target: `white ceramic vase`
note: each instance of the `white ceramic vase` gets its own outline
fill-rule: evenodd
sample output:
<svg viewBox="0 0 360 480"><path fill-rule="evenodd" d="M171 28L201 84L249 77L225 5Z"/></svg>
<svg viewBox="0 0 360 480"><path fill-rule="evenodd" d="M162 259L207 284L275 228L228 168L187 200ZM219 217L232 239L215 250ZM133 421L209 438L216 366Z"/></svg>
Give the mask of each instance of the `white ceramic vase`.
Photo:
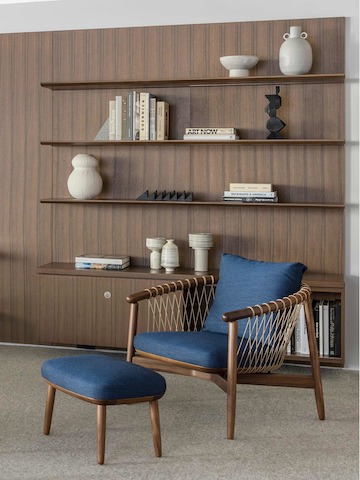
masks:
<svg viewBox="0 0 360 480"><path fill-rule="evenodd" d="M165 244L162 249L161 254L161 266L165 268L166 273L172 273L176 267L179 267L179 253L178 248L175 244L173 239L167 239Z"/></svg>
<svg viewBox="0 0 360 480"><path fill-rule="evenodd" d="M146 246L150 251L151 249L150 260L150 269L153 270L157 270L161 269L161 253L162 249L166 242L166 239L161 237L156 237L158 238L146 238Z"/></svg>
<svg viewBox="0 0 360 480"><path fill-rule="evenodd" d="M308 35L306 32L301 32L301 26L292 26L290 29L290 33L286 33L283 35L284 41L280 48L279 55L279 65L281 72L285 75L299 75L306 74L311 70L313 58L311 45L309 43L306 39Z"/></svg>
<svg viewBox="0 0 360 480"><path fill-rule="evenodd" d="M77 199L90 199L94 198L100 194L102 189L103 183L102 179L97 169L98 161L93 155L87 154L77 154L72 160L72 164L74 168L68 178L67 184L70 195Z"/></svg>
<svg viewBox="0 0 360 480"><path fill-rule="evenodd" d="M189 234L189 246L194 249L195 255L195 272L208 272L208 251L213 245L213 238L211 233L200 233L198 234Z"/></svg>

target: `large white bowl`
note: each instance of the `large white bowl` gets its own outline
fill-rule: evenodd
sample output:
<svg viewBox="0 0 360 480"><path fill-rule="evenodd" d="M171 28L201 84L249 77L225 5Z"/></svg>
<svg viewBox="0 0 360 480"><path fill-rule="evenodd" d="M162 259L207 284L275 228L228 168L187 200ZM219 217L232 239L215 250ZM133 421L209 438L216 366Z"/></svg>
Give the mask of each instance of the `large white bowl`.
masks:
<svg viewBox="0 0 360 480"><path fill-rule="evenodd" d="M231 56L226 56L220 57L220 61L223 66L229 71L229 77L236 77L249 76L249 70L255 67L259 60L258 56L242 55L233 55Z"/></svg>

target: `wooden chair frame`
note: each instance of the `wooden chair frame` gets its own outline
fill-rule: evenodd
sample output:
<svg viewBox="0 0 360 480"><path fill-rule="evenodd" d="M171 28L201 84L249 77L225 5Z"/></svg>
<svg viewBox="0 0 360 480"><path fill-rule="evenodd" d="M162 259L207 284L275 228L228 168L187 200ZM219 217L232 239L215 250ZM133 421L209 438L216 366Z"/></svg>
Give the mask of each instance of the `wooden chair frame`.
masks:
<svg viewBox="0 0 360 480"><path fill-rule="evenodd" d="M126 300L130 303L130 317L127 352L127 360L158 371L191 376L208 380L213 382L221 388L227 395L227 439L233 439L235 427L236 389L236 384L245 384L283 386L314 389L318 415L320 420L325 420L325 411L319 359L316 340L310 288L304 284L299 291L287 297L262 304L235 311L223 313L222 318L228 325L228 360L226 369L211 369L139 351L134 349L134 338L138 330L139 318L139 303L153 299L160 296L164 297L172 292L180 292L184 296L188 290L206 287L210 290L213 297L218 279L217 276L210 275L167 283L129 295ZM256 369L246 368L238 368L238 320L252 318L257 315L266 315L272 312L280 312L295 307L299 309L304 306L309 346L311 371L311 375L283 374L273 373L283 362L286 352L286 344L283 345L282 353L273 367L262 373ZM197 312L193 315L200 321L201 328L211 305L207 304L201 313ZM170 306L169 317L176 317L176 325L175 329L179 329L179 312L174 312ZM286 343L290 342L291 334L295 326L294 319L287 333ZM166 320L160 329L167 330L172 330ZM192 327L188 324L185 329L189 331Z"/></svg>

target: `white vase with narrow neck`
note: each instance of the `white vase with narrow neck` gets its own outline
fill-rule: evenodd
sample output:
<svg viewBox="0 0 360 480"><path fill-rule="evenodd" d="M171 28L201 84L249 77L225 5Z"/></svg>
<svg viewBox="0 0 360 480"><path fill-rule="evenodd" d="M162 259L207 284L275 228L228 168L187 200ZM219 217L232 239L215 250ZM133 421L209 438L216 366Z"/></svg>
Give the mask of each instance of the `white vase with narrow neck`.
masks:
<svg viewBox="0 0 360 480"><path fill-rule="evenodd" d="M306 74L311 70L313 58L311 45L309 43L306 39L308 36L306 32L301 32L301 26L292 26L290 29L290 33L286 33L283 35L284 41L280 48L279 55L279 65L281 72L285 75L301 75Z"/></svg>
<svg viewBox="0 0 360 480"><path fill-rule="evenodd" d="M174 272L175 268L179 266L179 253L177 245L174 243L174 239L167 239L165 244L162 249L161 254L161 266L165 268L165 273L170 273Z"/></svg>
<svg viewBox="0 0 360 480"><path fill-rule="evenodd" d="M161 269L161 253L162 249L166 242L166 239L161 237L157 237L155 238L146 238L146 246L150 251L151 249L150 260L150 269L153 270L157 270Z"/></svg>
<svg viewBox="0 0 360 480"><path fill-rule="evenodd" d="M90 199L94 198L100 194L103 186L103 181L97 169L98 161L95 156L88 154L77 154L72 160L72 164L74 168L68 178L67 184L70 195L77 199Z"/></svg>

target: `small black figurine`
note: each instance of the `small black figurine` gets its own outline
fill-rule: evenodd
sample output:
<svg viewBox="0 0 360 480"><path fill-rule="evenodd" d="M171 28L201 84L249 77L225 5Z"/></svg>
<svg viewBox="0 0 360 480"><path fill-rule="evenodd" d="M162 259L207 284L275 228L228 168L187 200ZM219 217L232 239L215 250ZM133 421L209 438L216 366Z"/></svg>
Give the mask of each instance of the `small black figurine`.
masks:
<svg viewBox="0 0 360 480"><path fill-rule="evenodd" d="M280 119L276 115L276 111L281 105L281 98L279 94L280 88L279 86L276 86L276 95L264 95L269 100L269 104L265 107L265 111L270 117L266 123L266 127L270 132L267 138L270 139L277 139L281 138L279 132L284 128L286 124Z"/></svg>

